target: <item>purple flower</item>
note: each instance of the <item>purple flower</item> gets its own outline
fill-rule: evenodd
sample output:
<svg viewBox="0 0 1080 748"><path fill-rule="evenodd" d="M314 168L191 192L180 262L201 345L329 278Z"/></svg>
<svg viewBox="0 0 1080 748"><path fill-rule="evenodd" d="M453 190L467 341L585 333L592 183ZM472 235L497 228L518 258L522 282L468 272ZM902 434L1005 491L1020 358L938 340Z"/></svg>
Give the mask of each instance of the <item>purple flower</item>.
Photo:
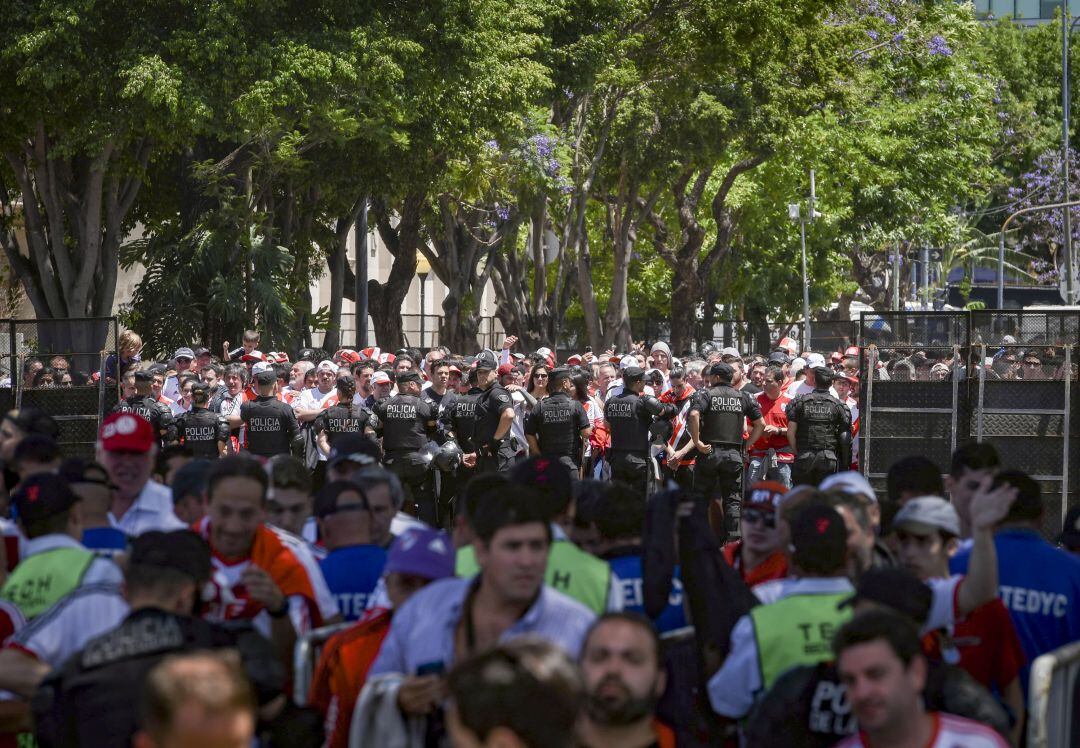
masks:
<svg viewBox="0 0 1080 748"><path fill-rule="evenodd" d="M553 139L543 134L537 134L530 137L528 142L532 147L537 155L542 159L548 159L553 155L555 143Z"/></svg>
<svg viewBox="0 0 1080 748"><path fill-rule="evenodd" d="M494 207L495 214L500 220L504 221L508 220L510 216L510 212L509 207L499 205L497 202Z"/></svg>
<svg viewBox="0 0 1080 748"><path fill-rule="evenodd" d="M879 37L878 31L871 30L867 30L866 33L869 38L873 41L878 41Z"/></svg>
<svg viewBox="0 0 1080 748"><path fill-rule="evenodd" d="M894 35L891 40L893 44L897 45L905 39L905 34L901 32Z"/></svg>
<svg viewBox="0 0 1080 748"><path fill-rule="evenodd" d="M485 142L484 145L485 148L492 151L499 151L499 145L496 140L492 139Z"/></svg>
<svg viewBox="0 0 1080 748"><path fill-rule="evenodd" d="M887 13L882 17L888 25L896 25L897 21L896 17L891 13Z"/></svg>
<svg viewBox="0 0 1080 748"><path fill-rule="evenodd" d="M946 40L942 35L934 35L927 44L930 54L934 56L951 56L953 53Z"/></svg>
<svg viewBox="0 0 1080 748"><path fill-rule="evenodd" d="M1015 135L1015 132L1013 128L1005 128L1004 132L1003 133L1005 137L1011 137Z"/></svg>

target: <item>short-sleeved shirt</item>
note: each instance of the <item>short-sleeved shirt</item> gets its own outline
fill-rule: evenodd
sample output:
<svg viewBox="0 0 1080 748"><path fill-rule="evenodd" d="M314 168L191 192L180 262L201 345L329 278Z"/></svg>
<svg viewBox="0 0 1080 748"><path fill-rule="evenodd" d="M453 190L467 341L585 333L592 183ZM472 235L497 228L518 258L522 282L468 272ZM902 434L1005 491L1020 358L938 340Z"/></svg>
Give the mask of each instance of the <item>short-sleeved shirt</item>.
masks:
<svg viewBox="0 0 1080 748"><path fill-rule="evenodd" d="M347 621L355 621L361 618L366 610L371 596L381 576L387 557L386 551L382 547L372 544L362 544L335 549L319 562L322 573L343 617Z"/></svg>
<svg viewBox="0 0 1080 748"><path fill-rule="evenodd" d="M934 721L931 738L926 748L998 748L1008 748L1008 743L993 730L975 721L944 713L934 712L930 714ZM837 744L837 748L874 748L868 736L861 732Z"/></svg>

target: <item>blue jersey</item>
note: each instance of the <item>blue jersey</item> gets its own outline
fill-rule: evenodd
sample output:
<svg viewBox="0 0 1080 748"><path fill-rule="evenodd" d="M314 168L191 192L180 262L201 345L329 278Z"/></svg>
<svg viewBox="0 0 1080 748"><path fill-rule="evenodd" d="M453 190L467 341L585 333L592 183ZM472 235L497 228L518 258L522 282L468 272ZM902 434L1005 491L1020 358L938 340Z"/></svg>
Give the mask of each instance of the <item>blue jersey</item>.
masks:
<svg viewBox="0 0 1080 748"><path fill-rule="evenodd" d="M643 581L642 559L640 553L618 555L608 559L612 572L619 580L618 588L622 604L622 609L644 614ZM660 634L687 626L683 604L684 594L678 566L674 570L668 604L654 623Z"/></svg>
<svg viewBox="0 0 1080 748"><path fill-rule="evenodd" d="M1049 545L1035 530L1009 529L996 532L994 540L998 558L1000 597L1009 612L1027 659L1021 674L1021 682L1026 696L1032 660L1039 656L1080 639L1080 558ZM949 564L954 573L966 573L971 550L967 548L955 555Z"/></svg>
<svg viewBox="0 0 1080 748"><path fill-rule="evenodd" d="M346 621L355 621L362 617L370 597L381 575L386 562L386 551L380 546L366 544L343 547L332 551L319 562L325 580L339 607L341 613Z"/></svg>
<svg viewBox="0 0 1080 748"><path fill-rule="evenodd" d="M90 550L102 553L109 556L114 556L127 550L129 540L123 531L111 527L87 528L83 532L81 541L84 547Z"/></svg>

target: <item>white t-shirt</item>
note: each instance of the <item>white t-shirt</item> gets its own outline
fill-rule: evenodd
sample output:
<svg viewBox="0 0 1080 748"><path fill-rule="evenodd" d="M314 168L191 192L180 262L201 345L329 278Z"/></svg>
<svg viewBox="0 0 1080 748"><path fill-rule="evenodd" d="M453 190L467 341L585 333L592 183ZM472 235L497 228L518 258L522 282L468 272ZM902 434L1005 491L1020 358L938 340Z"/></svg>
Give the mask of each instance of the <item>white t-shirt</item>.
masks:
<svg viewBox="0 0 1080 748"><path fill-rule="evenodd" d="M320 410L325 407L328 401L336 396L336 388L331 388L329 392L323 394L316 386L303 391L301 395L293 401L293 405L294 409L307 410Z"/></svg>
<svg viewBox="0 0 1080 748"><path fill-rule="evenodd" d="M978 722L946 713L932 712L931 716L934 720L932 736L926 748L1007 748L1008 743L993 730ZM837 748L874 748L866 735L860 732L837 744Z"/></svg>

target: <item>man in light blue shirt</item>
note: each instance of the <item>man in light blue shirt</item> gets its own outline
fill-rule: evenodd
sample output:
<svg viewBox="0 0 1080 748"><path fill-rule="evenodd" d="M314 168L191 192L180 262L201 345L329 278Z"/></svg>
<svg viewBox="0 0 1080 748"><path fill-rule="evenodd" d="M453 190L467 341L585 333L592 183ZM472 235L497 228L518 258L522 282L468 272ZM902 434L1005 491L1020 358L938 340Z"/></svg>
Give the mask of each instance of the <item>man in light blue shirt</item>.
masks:
<svg viewBox="0 0 1080 748"><path fill-rule="evenodd" d="M426 714L441 703L445 690L443 676L454 664L516 637L528 635L548 640L576 658L594 615L585 606L543 584L551 535L550 527L537 508L543 501L532 488L516 486L512 492L499 487L480 497L472 523L477 536L475 547L480 573L469 579L446 579L433 583L414 595L395 615L389 632L369 676L393 672L406 674L397 702L409 714Z"/></svg>

